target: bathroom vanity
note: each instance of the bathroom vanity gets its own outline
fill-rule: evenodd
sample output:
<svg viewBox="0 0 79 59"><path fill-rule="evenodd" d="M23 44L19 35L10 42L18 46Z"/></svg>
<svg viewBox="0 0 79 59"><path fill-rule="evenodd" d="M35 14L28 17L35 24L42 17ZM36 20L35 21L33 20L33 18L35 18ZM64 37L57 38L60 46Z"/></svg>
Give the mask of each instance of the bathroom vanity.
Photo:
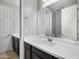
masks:
<svg viewBox="0 0 79 59"><path fill-rule="evenodd" d="M25 48L25 59L60 59L58 58L53 56L37 48L33 46L28 44L29 43L24 42Z"/></svg>
<svg viewBox="0 0 79 59"><path fill-rule="evenodd" d="M62 38L58 38L52 37L52 42L48 41L47 37L45 36L46 37L42 36L43 37L39 36L35 35L37 36L24 36L24 51L25 59L72 59L70 58L75 59L79 59L79 50L78 52L79 48L79 41L64 41L65 39L64 38L60 39ZM13 48L16 53L18 53L19 49L18 50L19 46L19 42L18 44L19 36L19 35L15 33L14 35L13 33L12 39L13 37L12 41L13 39ZM15 47L15 43L16 45L15 41L16 40L18 48Z"/></svg>
<svg viewBox="0 0 79 59"><path fill-rule="evenodd" d="M78 59L79 58L79 54L78 50L79 48L79 44L76 45L76 42L74 41L70 43L62 41L62 40L59 39L61 38L53 38L52 36L52 40L54 41L50 42L47 40L49 39L37 37L36 36L32 37L34 36L28 36L30 37L25 37L24 40L24 45L25 55L25 59L72 59L70 58L74 59Z"/></svg>

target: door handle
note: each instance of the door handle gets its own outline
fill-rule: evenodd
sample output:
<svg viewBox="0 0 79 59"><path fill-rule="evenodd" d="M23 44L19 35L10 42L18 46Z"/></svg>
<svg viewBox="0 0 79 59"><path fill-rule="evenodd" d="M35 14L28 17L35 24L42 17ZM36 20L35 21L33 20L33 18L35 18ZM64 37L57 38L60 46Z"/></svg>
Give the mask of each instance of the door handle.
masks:
<svg viewBox="0 0 79 59"><path fill-rule="evenodd" d="M10 36L9 34L8 36Z"/></svg>
<svg viewBox="0 0 79 59"><path fill-rule="evenodd" d="M7 37L11 36L9 35L5 36Z"/></svg>

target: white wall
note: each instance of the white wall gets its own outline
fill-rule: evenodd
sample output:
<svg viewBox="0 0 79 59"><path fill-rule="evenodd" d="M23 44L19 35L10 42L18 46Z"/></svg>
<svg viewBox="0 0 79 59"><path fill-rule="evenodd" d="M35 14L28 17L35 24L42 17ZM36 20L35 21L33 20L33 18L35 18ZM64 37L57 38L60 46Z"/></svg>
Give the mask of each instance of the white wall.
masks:
<svg viewBox="0 0 79 59"><path fill-rule="evenodd" d="M77 5L76 5L69 7L62 10L62 33L65 37L75 40L77 40Z"/></svg>
<svg viewBox="0 0 79 59"><path fill-rule="evenodd" d="M13 7L12 10L12 33L19 33L20 27L19 29L20 23L19 25L20 21L19 23L20 20L19 17L20 19L19 15L20 17L19 13L20 15L19 10L19 8Z"/></svg>
<svg viewBox="0 0 79 59"><path fill-rule="evenodd" d="M24 31L26 32L23 32L27 35L33 35L37 34L37 0L24 0L23 5L23 18L27 17L29 19L26 19L26 21L23 19L25 25L24 26Z"/></svg>

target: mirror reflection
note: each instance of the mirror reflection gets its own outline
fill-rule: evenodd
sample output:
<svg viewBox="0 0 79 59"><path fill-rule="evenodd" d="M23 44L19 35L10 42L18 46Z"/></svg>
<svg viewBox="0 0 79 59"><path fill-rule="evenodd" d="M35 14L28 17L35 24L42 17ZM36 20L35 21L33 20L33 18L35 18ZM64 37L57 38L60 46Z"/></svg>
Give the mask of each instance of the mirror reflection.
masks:
<svg viewBox="0 0 79 59"><path fill-rule="evenodd" d="M65 38L73 40L77 40L77 15L78 17L77 12L77 1L75 0L59 0L51 2L53 1L50 2L52 3L47 4L47 0L45 0L45 2L40 3L42 4L40 8L38 10L38 27L37 25L38 29L38 34L42 34L46 36L57 37L61 38Z"/></svg>

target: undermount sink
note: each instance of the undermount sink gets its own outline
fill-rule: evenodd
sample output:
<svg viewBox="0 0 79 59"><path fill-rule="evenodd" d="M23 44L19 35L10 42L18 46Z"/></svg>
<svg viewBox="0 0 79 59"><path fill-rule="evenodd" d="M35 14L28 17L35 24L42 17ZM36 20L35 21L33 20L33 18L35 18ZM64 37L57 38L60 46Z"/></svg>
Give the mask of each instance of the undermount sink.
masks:
<svg viewBox="0 0 79 59"><path fill-rule="evenodd" d="M32 42L36 42L33 44L37 44L43 46L50 46L50 47L54 45L55 45L55 41L50 37L44 36L45 37L41 36L31 36L27 38L31 41ZM30 39L31 39L32 40L30 40Z"/></svg>
<svg viewBox="0 0 79 59"><path fill-rule="evenodd" d="M36 40L38 44L45 46L51 46L55 45L55 42L50 38L38 38L40 39Z"/></svg>

